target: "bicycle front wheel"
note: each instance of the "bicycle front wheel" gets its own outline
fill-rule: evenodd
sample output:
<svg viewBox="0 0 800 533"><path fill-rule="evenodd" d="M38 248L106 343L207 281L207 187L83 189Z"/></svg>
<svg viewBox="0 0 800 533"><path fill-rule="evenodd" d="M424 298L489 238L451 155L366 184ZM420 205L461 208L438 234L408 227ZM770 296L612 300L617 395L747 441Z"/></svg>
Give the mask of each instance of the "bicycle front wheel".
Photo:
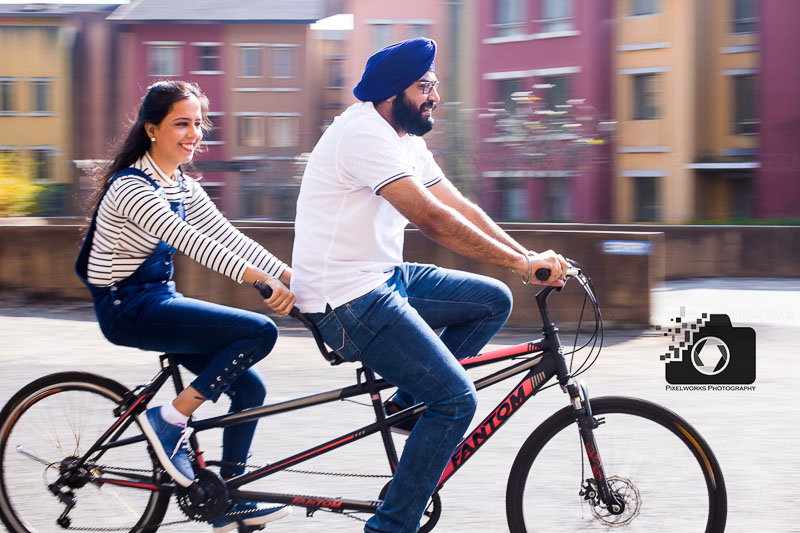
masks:
<svg viewBox="0 0 800 533"><path fill-rule="evenodd" d="M631 398L605 397L590 400L594 417L605 421L593 432L609 486L625 506L621 514L614 514L592 492L594 479L570 406L558 411L539 426L523 445L513 465L507 488L506 502L508 523L512 533L566 531L605 531L609 528L627 532L675 531L716 533L724 531L727 509L725 484L719 464L703 438L677 414L650 402Z"/></svg>
<svg viewBox="0 0 800 533"><path fill-rule="evenodd" d="M70 372L42 377L26 386L11 399L0 413L0 517L11 532L18 533L64 532L65 528L88 530L99 527L110 530L152 532L164 516L170 495L135 487L143 484L131 482L129 487L96 482L97 476L116 475L120 480L149 478L154 481L156 465L144 442L113 448L102 454L94 454L80 470L71 467L117 420L113 411L121 402L128 389L117 382L88 373ZM64 479L68 473L71 477L65 488L74 496L75 505L64 520L63 515L68 505L48 487L57 480ZM137 424L133 424L118 438L124 438L141 434Z"/></svg>

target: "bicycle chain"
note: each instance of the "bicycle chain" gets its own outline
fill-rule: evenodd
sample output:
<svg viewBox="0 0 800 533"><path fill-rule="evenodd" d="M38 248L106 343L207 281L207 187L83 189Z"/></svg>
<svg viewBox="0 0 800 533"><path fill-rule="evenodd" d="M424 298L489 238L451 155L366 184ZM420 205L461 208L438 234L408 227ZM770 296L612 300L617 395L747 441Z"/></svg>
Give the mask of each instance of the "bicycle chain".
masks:
<svg viewBox="0 0 800 533"><path fill-rule="evenodd" d="M288 468L283 471L294 473L337 477L378 478L391 478L393 475L369 474L363 474L343 472L330 472L309 470ZM246 469L254 470L267 468L272 465L265 465L261 466L255 465L251 465L244 463L227 462L221 461L209 461L209 464L216 466L223 466L242 467Z"/></svg>
<svg viewBox="0 0 800 533"><path fill-rule="evenodd" d="M108 527L76 527L70 526L64 529L75 531L102 532L127 531L131 531L131 527L118 527L114 528ZM155 528L158 528L193 522L190 518L186 520L169 522L160 524ZM144 529L145 526L141 526L143 527L139 529ZM152 525L147 527L153 527Z"/></svg>
<svg viewBox="0 0 800 533"><path fill-rule="evenodd" d="M340 477L377 478L391 478L391 475L368 474L361 474L341 472L327 472L297 469L286 469L285 471L294 473ZM105 532L128 531L132 528L126 527L76 527L70 526L64 529L75 531L97 532L98 533ZM259 466L242 463L238 463L218 461L211 461L208 463L218 466L234 466L254 470L265 468L270 465ZM135 472L144 473L151 472L151 469L141 469L122 467L109 467L106 465L94 465L96 469L103 470L108 469L120 471ZM192 522L198 522L195 520L187 519L183 520L163 523L157 525L156 529L163 527L177 525ZM357 516L354 513L338 513L344 516L364 523L368 520ZM231 517L249 514L254 511L238 511L224 515L224 517Z"/></svg>

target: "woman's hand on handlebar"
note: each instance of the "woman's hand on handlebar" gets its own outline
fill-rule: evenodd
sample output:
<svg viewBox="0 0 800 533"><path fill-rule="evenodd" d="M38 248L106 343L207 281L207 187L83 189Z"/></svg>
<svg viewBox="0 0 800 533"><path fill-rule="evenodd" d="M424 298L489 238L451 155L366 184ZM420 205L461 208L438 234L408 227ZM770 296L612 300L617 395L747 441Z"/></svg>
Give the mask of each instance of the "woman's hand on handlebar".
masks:
<svg viewBox="0 0 800 533"><path fill-rule="evenodd" d="M535 283L558 287L564 286L564 279L570 266L563 256L551 250L540 253L530 252L531 270L533 274L530 279L530 283ZM549 271L549 277L543 280L535 274L541 269Z"/></svg>
<svg viewBox="0 0 800 533"><path fill-rule="evenodd" d="M281 280L270 277L265 273L253 267L248 267L243 276L243 281L249 283L259 282L269 288L272 294L264 300L265 304L280 316L288 315L292 310L296 301L296 296L281 281L289 282L291 278L291 271L288 267L281 276Z"/></svg>
<svg viewBox="0 0 800 533"><path fill-rule="evenodd" d="M272 289L272 296L264 301L266 305L276 312L279 317L287 315L290 313L296 301L296 296L280 281L274 278L268 278L262 282Z"/></svg>

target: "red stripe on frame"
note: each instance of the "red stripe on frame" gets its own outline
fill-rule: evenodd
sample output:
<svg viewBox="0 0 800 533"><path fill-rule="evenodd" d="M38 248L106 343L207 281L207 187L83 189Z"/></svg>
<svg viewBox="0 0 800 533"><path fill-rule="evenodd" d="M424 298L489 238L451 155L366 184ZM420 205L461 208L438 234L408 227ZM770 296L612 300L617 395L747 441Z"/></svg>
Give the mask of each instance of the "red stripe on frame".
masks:
<svg viewBox="0 0 800 533"><path fill-rule="evenodd" d="M530 343L526 343L490 351L488 352L464 358L459 361L462 365L479 362L483 362L510 356L527 354L539 350L537 346Z"/></svg>
<svg viewBox="0 0 800 533"><path fill-rule="evenodd" d="M99 482L104 484L108 484L124 486L145 489L149 490L156 491L160 490L160 487L150 484L140 483L118 480L111 480L102 478L98 478L92 481Z"/></svg>

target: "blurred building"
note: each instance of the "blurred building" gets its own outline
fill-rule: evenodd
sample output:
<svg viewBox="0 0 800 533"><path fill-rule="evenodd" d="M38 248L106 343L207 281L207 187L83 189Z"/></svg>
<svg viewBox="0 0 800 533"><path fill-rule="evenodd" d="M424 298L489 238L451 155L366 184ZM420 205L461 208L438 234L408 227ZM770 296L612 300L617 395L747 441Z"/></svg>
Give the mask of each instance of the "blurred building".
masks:
<svg viewBox="0 0 800 533"><path fill-rule="evenodd" d="M349 32L344 53L342 103L344 108L357 101L351 91L359 81L369 57L384 46L410 38L425 37L434 39L438 46L435 62L436 75L440 81L439 92L442 102L435 114L438 125L425 138L441 167L455 181L471 171L467 162L472 150L473 137L470 129L464 127L462 110L476 107L476 88L474 83L476 43L474 20L477 2L466 0L407 0L403 2L388 0L345 0L341 7L344 13L353 13L353 29Z"/></svg>
<svg viewBox="0 0 800 533"><path fill-rule="evenodd" d="M478 85L478 98L481 111L477 125L480 138L477 151L481 180L480 201L489 214L500 220L607 221L611 218L611 172L608 143L599 146L580 143L610 117L611 3L605 0L494 0L478 3L478 75L473 82Z"/></svg>
<svg viewBox="0 0 800 533"><path fill-rule="evenodd" d="M293 218L297 183L293 174L295 156L310 151L319 138L323 112L323 48L320 40L313 38L309 24L337 12L338 3L321 0L284 1L276 0L255 0L237 3L222 3L212 0L143 0L120 6L108 18L117 25L119 35L118 67L115 76L120 99L116 121L121 124L136 110L147 86L158 80L179 79L198 83L209 98L214 131L202 142L205 152L196 157L196 166L203 174L205 188L223 211L232 216L255 216L271 218Z"/></svg>
<svg viewBox="0 0 800 533"><path fill-rule="evenodd" d="M0 48L3 58L0 64L0 150L4 155L30 160L33 174L30 178L42 186L36 213L47 215L76 214L79 210L76 199L77 185L73 161L83 149L86 140L95 133L84 128L85 123L74 119L85 111L78 105L85 85L85 74L93 69L89 53L80 30L102 20L111 9L107 5L77 5L9 4L0 6ZM95 102L104 102L102 97Z"/></svg>
<svg viewBox="0 0 800 533"><path fill-rule="evenodd" d="M759 45L757 4L755 0L711 0L704 2L689 0L616 0L615 5L615 115L619 121L615 194L615 213L618 222L649 222L682 223L694 220L722 220L753 215L753 194L758 166L758 116L756 106Z"/></svg>
<svg viewBox="0 0 800 533"><path fill-rule="evenodd" d="M353 13L353 28L348 38L346 52L347 60L344 66L344 85L347 87L345 105L357 102L351 91L360 79L368 58L374 53L387 45L403 40L416 37L427 37L436 40L439 46L435 63L437 75L442 81L442 98L450 90L444 82L449 76L449 56L446 49L441 47L448 42L449 29L447 25L447 2L443 0L408 0L404 2L397 2L389 0L346 0L343 7L346 13Z"/></svg>
<svg viewBox="0 0 800 533"><path fill-rule="evenodd" d="M760 166L758 170L755 189L755 215L760 218L782 219L787 218L800 219L800 124L800 70L795 54L800 48L800 32L796 26L800 18L800 2L761 1L759 9L759 18L761 55L757 102L760 121Z"/></svg>

